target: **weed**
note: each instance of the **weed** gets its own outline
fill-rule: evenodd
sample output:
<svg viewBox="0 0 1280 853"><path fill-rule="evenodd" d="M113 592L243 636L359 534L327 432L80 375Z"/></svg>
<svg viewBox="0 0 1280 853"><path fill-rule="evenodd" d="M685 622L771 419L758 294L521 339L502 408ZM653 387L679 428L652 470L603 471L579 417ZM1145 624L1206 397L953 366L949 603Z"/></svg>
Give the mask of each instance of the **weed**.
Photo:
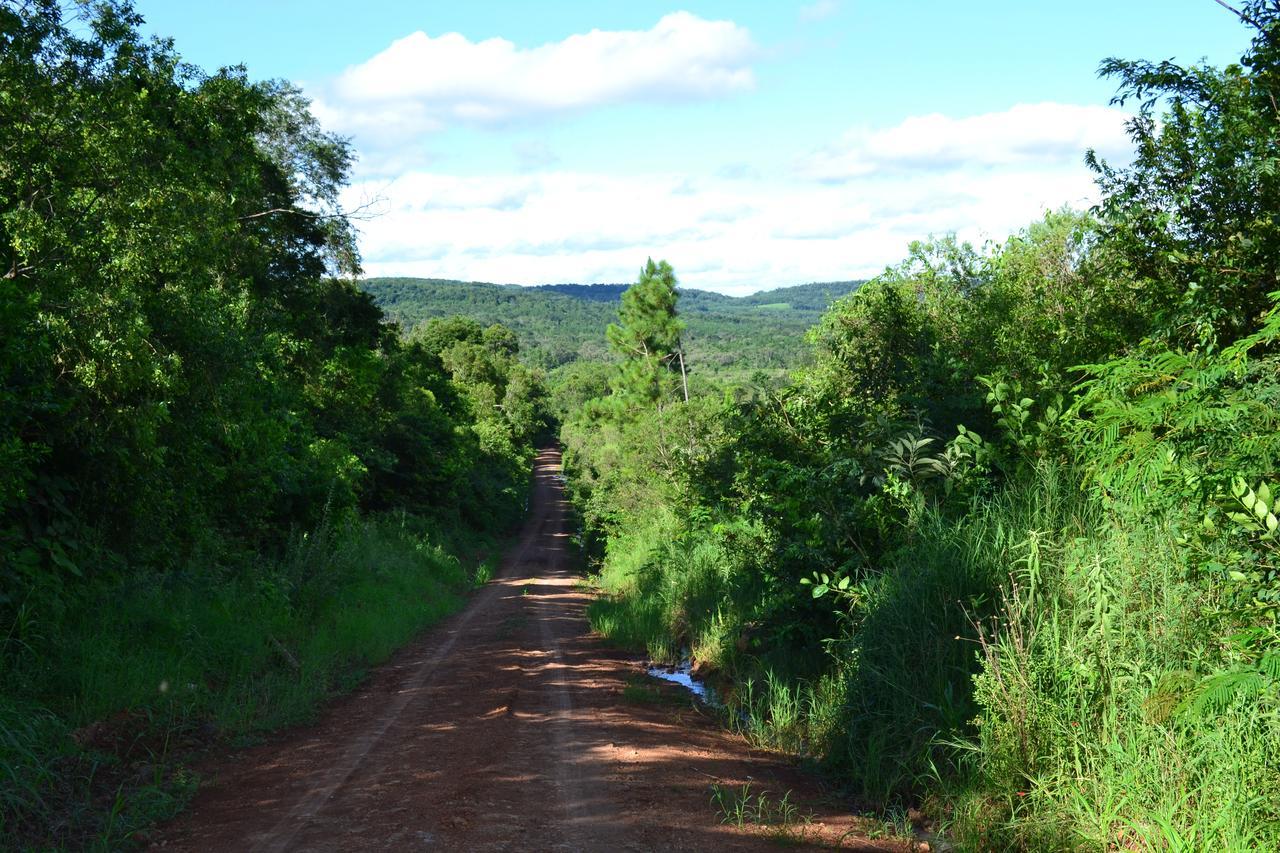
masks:
<svg viewBox="0 0 1280 853"><path fill-rule="evenodd" d="M710 802L717 812L721 823L735 826L741 829L751 825L758 826L768 831L772 837L783 843L803 843L812 822L812 815L802 814L791 800L792 792L788 791L778 797L772 797L768 791L752 792L750 783L745 783L736 788L714 783L710 787Z"/></svg>
<svg viewBox="0 0 1280 853"><path fill-rule="evenodd" d="M1280 766L1268 744L1280 741L1280 714L1251 712L1244 692L1201 720L1180 709L1222 658L1221 626L1202 614L1224 612L1228 591L1205 583L1171 526L1109 513L1075 487L1072 472L1043 468L978 501L959 519L926 508L916 519L913 536L860 585L856 616L827 645L830 667L811 678L793 657L753 653L746 627L756 620L748 559L723 541L724 532L685 529L660 512L612 540L599 580L606 594L588 610L597 632L661 660L678 660L682 645L695 648L738 684L728 697L728 723L758 745L812 755L869 802L886 808L930 795L948 807L948 826L962 847L1052 847L1066 837L1099 849L1122 844L1155 846L1188 840L1197 849L1243 849L1276 846L1280 808ZM737 539L749 541L746 526L734 529Z"/></svg>
<svg viewBox="0 0 1280 853"><path fill-rule="evenodd" d="M891 838L912 838L914 834L914 828L909 818L907 810L899 806L894 806L879 813L868 813L863 815L865 823L863 831L869 839Z"/></svg>

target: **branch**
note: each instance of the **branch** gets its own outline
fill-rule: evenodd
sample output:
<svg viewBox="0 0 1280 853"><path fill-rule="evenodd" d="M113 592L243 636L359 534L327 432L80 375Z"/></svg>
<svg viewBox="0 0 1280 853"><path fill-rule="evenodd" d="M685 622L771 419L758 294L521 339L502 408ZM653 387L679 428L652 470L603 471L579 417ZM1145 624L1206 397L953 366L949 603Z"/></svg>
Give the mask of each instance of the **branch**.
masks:
<svg viewBox="0 0 1280 853"><path fill-rule="evenodd" d="M0 279L7 280L15 280L20 277L23 277L33 272L36 268L34 264L20 264L15 256L12 261L9 270L2 275ZM41 259L43 260L60 261L62 258L55 257L51 259Z"/></svg>
<svg viewBox="0 0 1280 853"><path fill-rule="evenodd" d="M1240 20L1252 26L1260 31L1264 30L1263 25L1257 20L1243 12L1231 6L1223 0L1214 0L1215 3L1237 16Z"/></svg>
<svg viewBox="0 0 1280 853"><path fill-rule="evenodd" d="M376 198L348 212L344 211L328 214L316 213L295 208L283 208L279 207L238 217L236 221L248 221L276 214L291 214L314 220L323 220L343 218L347 219L368 218L359 216L362 212L367 210L383 200L380 198Z"/></svg>
<svg viewBox="0 0 1280 853"><path fill-rule="evenodd" d="M279 213L291 213L313 219L315 215L287 208L274 208L268 210L253 214L238 217L238 221L246 221L255 219Z"/></svg>

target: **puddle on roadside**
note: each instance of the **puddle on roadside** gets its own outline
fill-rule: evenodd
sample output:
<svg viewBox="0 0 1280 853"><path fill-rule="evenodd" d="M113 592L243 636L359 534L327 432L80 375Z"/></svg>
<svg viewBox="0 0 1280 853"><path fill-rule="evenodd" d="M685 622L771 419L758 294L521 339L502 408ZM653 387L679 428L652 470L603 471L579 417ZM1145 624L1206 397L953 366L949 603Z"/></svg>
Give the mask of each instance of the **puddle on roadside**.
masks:
<svg viewBox="0 0 1280 853"><path fill-rule="evenodd" d="M678 665L651 665L645 670L649 676L679 685L687 690L704 703L713 708L723 708L724 704L715 690L691 675L692 661L686 660Z"/></svg>
<svg viewBox="0 0 1280 853"><path fill-rule="evenodd" d="M718 710L727 709L724 701L714 688L692 675L692 661L686 657L679 665L661 665L650 662L645 668L648 676L679 685L709 707ZM916 828L912 833L916 841L927 842L932 850L948 853L955 850L955 845L945 835ZM730 712L744 731L750 728L750 717L740 708Z"/></svg>

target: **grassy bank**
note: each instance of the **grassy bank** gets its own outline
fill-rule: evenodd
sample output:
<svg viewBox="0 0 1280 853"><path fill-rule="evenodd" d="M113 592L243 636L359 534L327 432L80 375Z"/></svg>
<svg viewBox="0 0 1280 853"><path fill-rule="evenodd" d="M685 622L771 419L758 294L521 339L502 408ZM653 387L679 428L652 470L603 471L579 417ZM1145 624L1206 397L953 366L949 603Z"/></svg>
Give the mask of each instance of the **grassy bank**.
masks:
<svg viewBox="0 0 1280 853"><path fill-rule="evenodd" d="M147 827L179 810L196 783L185 763L207 746L248 743L264 731L307 720L324 700L355 685L370 667L382 661L417 632L459 608L476 572L478 556L494 543L454 532L447 536L408 516L349 522L293 541L282 558L245 565L194 563L186 571L88 587L55 616L13 626L0 710L0 846L14 849L116 849L146 840Z"/></svg>
<svg viewBox="0 0 1280 853"><path fill-rule="evenodd" d="M1073 486L1069 472L1041 469L977 501L959 516L926 510L913 520L911 534L879 561L875 574L824 595L839 626L821 650L803 638L804 626L782 622L762 583L758 562L769 552L767 536L742 522L690 524L660 512L609 541L598 580L608 595L590 610L595 628L617 642L667 659L684 651L733 680L730 720L745 720L744 733L759 744L815 758L855 799L894 813L920 806L965 849L1033 849L1250 850L1280 848L1280 718L1261 697L1276 684L1238 690L1219 674L1231 671L1241 653L1223 640L1235 630L1229 590L1208 577L1175 528L1133 509L1105 508Z"/></svg>

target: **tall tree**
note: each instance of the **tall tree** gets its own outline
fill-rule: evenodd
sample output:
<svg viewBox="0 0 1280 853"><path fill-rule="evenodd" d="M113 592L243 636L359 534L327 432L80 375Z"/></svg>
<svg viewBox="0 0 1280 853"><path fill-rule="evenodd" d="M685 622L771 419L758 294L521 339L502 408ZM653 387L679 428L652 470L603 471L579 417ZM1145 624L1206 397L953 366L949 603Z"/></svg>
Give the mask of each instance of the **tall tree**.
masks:
<svg viewBox="0 0 1280 853"><path fill-rule="evenodd" d="M650 257L636 282L622 296L618 323L608 325L607 336L610 347L624 358L620 381L623 392L656 404L665 396L667 381L678 369L684 401L688 401L687 375L681 336L685 324L678 318L676 280L673 268L666 260L655 263Z"/></svg>
<svg viewBox="0 0 1280 853"><path fill-rule="evenodd" d="M1109 59L1102 64L1101 73L1121 83L1113 103L1139 102L1138 114L1128 125L1137 153L1131 165L1115 168L1088 155L1104 194L1103 212L1110 240L1139 278L1144 280L1149 313L1158 315L1174 348L1218 349L1249 333L1273 304L1269 294L1276 289L1280 270L1280 170L1277 166L1276 141L1280 126L1280 4L1273 0L1253 0L1234 12L1255 32L1251 46L1238 63L1220 70L1209 66L1181 66L1167 60L1156 62Z"/></svg>

